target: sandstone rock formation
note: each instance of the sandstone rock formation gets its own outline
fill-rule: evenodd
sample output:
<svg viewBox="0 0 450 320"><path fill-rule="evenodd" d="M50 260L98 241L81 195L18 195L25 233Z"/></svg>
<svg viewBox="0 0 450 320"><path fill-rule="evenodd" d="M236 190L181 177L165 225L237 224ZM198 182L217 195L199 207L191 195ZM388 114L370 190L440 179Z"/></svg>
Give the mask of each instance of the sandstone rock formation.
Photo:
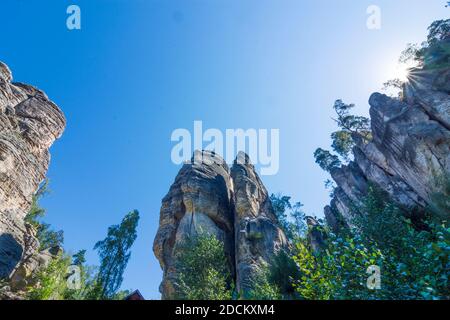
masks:
<svg viewBox="0 0 450 320"><path fill-rule="evenodd" d="M163 299L173 299L176 294L176 259L177 247L186 237L202 232L212 234L222 241L228 258L231 274L235 277L237 290L244 293L251 289L252 277L256 275L261 265L268 262L277 251L287 245L286 237L279 227L267 192L245 153L240 153L230 170L227 164L219 157L213 153L205 151L201 152L196 151L191 162L184 165L177 176L167 195L163 199L160 214L160 225L154 243L154 252L159 261L164 272L163 280L160 287Z"/></svg>
<svg viewBox="0 0 450 320"><path fill-rule="evenodd" d="M409 81L405 86L403 100L398 100L376 92L369 99L371 126L373 140L367 144L355 137L356 146L353 151L354 160L345 166L332 170L331 175L337 185L334 197L330 205L325 208L325 215L327 222L335 232L352 223L352 205L358 205L367 193L369 184L373 184L384 190L412 219L419 218L424 208L431 204L434 193L450 196L445 189L444 180L450 178L450 66L429 70L414 69L410 72Z"/></svg>
<svg viewBox="0 0 450 320"><path fill-rule="evenodd" d="M49 165L50 155L48 150L54 141L60 137L65 127L66 122L62 112L43 92L29 85L18 83L12 83L12 75L9 69L4 63L0 62L0 278L9 278L15 275L17 280L23 280L23 277L44 262L48 253L36 255L39 244L31 227L23 221L31 205L33 195L45 177Z"/></svg>

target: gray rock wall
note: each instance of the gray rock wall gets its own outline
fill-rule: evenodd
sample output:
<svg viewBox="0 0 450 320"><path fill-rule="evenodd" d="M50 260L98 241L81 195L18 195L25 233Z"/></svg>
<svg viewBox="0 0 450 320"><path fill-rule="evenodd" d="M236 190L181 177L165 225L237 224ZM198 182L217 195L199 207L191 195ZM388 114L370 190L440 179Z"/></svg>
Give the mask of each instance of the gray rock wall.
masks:
<svg viewBox="0 0 450 320"><path fill-rule="evenodd" d="M43 92L29 85L12 82L12 75L9 69L4 63L0 62L0 278L9 278L21 267L28 269L35 267L40 261L33 258L39 246L31 227L25 224L24 219L31 206L32 198L38 187L45 177L49 165L50 155L48 150L54 141L60 137L64 130L66 121L62 112Z"/></svg>
<svg viewBox="0 0 450 320"><path fill-rule="evenodd" d="M330 205L325 208L327 223L336 231L343 227L342 220L351 226L352 214L351 204L358 205L367 192L369 183L376 185L386 192L406 213L412 217L432 203L432 196L439 193L447 196L443 181L450 176L450 75L450 66L438 69L428 70L413 69L404 90L404 99L398 100L379 93L374 93L369 99L373 140L367 145L355 138L356 146L353 151L354 159L349 165L333 170L331 174L337 185L335 195ZM446 216L450 217L450 211Z"/></svg>

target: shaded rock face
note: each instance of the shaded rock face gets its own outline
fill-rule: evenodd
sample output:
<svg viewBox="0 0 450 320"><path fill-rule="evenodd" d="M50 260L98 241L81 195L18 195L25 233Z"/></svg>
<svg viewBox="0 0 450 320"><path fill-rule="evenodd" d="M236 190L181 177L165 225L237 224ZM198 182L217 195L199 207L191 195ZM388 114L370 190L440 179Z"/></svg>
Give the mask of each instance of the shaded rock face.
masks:
<svg viewBox="0 0 450 320"><path fill-rule="evenodd" d="M335 232L344 227L351 224L353 208L361 203L361 199L366 195L370 184L374 184L383 190L412 218L419 218L423 208L432 203L432 195L437 194L445 194L443 179L450 177L450 98L449 94L450 68L442 68L438 70L412 70L409 83L406 84L402 101L377 93L371 96L369 102L373 140L369 143L365 143L355 138L356 146L353 151L354 159L349 165L333 170L331 174L337 185L334 197L330 205L325 208L325 215L327 222Z"/></svg>
<svg viewBox="0 0 450 320"><path fill-rule="evenodd" d="M319 252L319 251L324 249L326 245L325 241L327 237L326 233L323 230L322 224L315 218L310 216L306 217L306 222L308 227L307 238L307 242L313 252Z"/></svg>
<svg viewBox="0 0 450 320"><path fill-rule="evenodd" d="M31 206L32 198L38 187L45 177L49 165L50 155L48 149L56 139L60 137L65 127L65 119L60 109L41 91L31 86L19 83L12 83L12 75L9 69L4 63L0 62L0 278L10 278L20 268L28 270L39 264L40 258L35 256L39 244L31 227L25 224L24 219Z"/></svg>
<svg viewBox="0 0 450 320"><path fill-rule="evenodd" d="M231 169L231 175L234 188L234 214L235 248L236 285L238 292L249 292L252 288L252 281L257 274L261 265L270 261L273 255L288 244L283 232L278 226L278 221L274 213L268 193L246 154L240 152Z"/></svg>
<svg viewBox="0 0 450 320"><path fill-rule="evenodd" d="M266 190L246 155L241 153L237 156L244 161L236 161L230 169L223 159L210 152L205 151L201 152L196 151L191 162L183 166L162 202L159 228L154 243L153 250L160 263L164 273L160 289L163 299L172 299L176 297L177 262L176 258L179 246L187 237L203 232L214 235L224 243L225 252L229 261L230 272L236 280L237 290L244 293L251 289L251 278L256 275L261 265L267 262L276 252L287 244L286 238L282 231L277 227L277 221Z"/></svg>

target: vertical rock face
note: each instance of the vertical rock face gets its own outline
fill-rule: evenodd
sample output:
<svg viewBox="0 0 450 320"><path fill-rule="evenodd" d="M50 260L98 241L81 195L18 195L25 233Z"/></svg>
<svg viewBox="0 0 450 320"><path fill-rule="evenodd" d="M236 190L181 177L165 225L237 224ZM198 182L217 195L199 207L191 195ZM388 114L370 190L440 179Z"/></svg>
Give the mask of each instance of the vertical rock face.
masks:
<svg viewBox="0 0 450 320"><path fill-rule="evenodd" d="M231 170L221 158L209 152L195 152L191 163L185 164L180 171L169 191L162 201L159 229L155 239L153 248L164 272L163 280L160 287L163 299L173 299L176 295L176 280L177 276L176 261L178 246L187 237L202 231L216 236L224 245L225 251L229 261L230 272L236 279L237 289L245 292L251 288L251 278L262 264L267 262L276 251L286 245L286 240L284 234L276 225L276 219L267 192L247 157L243 153L238 156L246 162L236 161Z"/></svg>
<svg viewBox="0 0 450 320"><path fill-rule="evenodd" d="M31 261L30 257L34 255L39 245L31 228L25 224L24 219L31 205L33 195L45 177L48 168L50 157L48 149L56 139L60 137L65 127L65 119L60 109L41 91L31 86L19 83L12 83L12 75L9 69L4 63L0 62L0 278L9 278L21 264Z"/></svg>
<svg viewBox="0 0 450 320"><path fill-rule="evenodd" d="M247 155L243 153L239 153L231 170L231 175L234 186L234 207L235 253L236 283L237 291L245 293L252 289L252 280L258 275L258 271L261 265L268 262L274 254L287 245L287 241L284 234L278 226L278 222L273 210L271 202L267 191L257 174Z"/></svg>
<svg viewBox="0 0 450 320"><path fill-rule="evenodd" d="M181 244L185 238L200 232L204 232L214 235L225 244L225 249L231 258L233 250L233 229L232 186L229 167L222 160L209 153L203 153L204 161L201 153L196 152L192 162L184 165L177 176L168 193L162 200L159 229L154 242L153 250L164 272L164 276L160 288L163 299L170 299L175 297L176 291L176 257L178 248L177 244ZM232 262L230 258L230 268Z"/></svg>
<svg viewBox="0 0 450 320"><path fill-rule="evenodd" d="M371 127L373 140L366 144L355 138L356 146L353 151L354 160L348 165L334 170L330 173L338 186L330 206L325 207L326 222L336 231L343 227L343 220L351 226L352 214L350 208L353 204L358 205L367 192L369 184L374 184L386 192L400 207L404 208L407 215L417 214L417 208L423 208L432 203L432 196L438 193L450 197L446 192L443 181L450 176L450 92L449 88L450 78L450 65L439 69L429 70L412 70L404 91L404 99L400 100L376 93L371 96L369 101L370 107Z"/></svg>

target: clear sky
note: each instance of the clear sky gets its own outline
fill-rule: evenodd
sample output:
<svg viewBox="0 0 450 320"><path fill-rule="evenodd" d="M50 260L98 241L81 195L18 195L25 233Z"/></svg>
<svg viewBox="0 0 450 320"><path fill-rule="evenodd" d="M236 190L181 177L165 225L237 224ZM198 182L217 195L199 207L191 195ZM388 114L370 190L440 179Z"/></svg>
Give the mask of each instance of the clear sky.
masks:
<svg viewBox="0 0 450 320"><path fill-rule="evenodd" d="M329 147L329 135L334 129L331 106L337 98L356 103L358 113L367 114L369 94L381 89L383 82L392 78L398 56L407 43L425 40L427 26L435 19L449 18L450 12L443 0L311 0L307 1L261 0L160 0L2 0L0 5L2 20L0 59L9 65L16 81L30 83L44 90L63 110L68 121L64 136L51 148L52 160L49 172L52 193L42 202L48 211L46 221L65 232L65 248L73 252L86 248L90 264L98 263L93 244L105 236L108 225L119 223L128 210L139 209L141 216L138 237L125 275L124 288L139 288L146 298L159 299L158 287L161 277L160 267L152 252L152 244L158 225L160 203L180 168L171 162L170 151L174 144L170 140L171 132L178 127L193 130L193 120L202 120L204 128L280 129L280 169L277 175L262 178L270 192L287 194L304 203L306 212L320 216L329 197L322 183L328 178L315 163L312 154L317 147ZM66 27L66 9L72 3L81 7L82 30L69 31ZM381 8L381 30L368 30L366 9L373 3Z"/></svg>

